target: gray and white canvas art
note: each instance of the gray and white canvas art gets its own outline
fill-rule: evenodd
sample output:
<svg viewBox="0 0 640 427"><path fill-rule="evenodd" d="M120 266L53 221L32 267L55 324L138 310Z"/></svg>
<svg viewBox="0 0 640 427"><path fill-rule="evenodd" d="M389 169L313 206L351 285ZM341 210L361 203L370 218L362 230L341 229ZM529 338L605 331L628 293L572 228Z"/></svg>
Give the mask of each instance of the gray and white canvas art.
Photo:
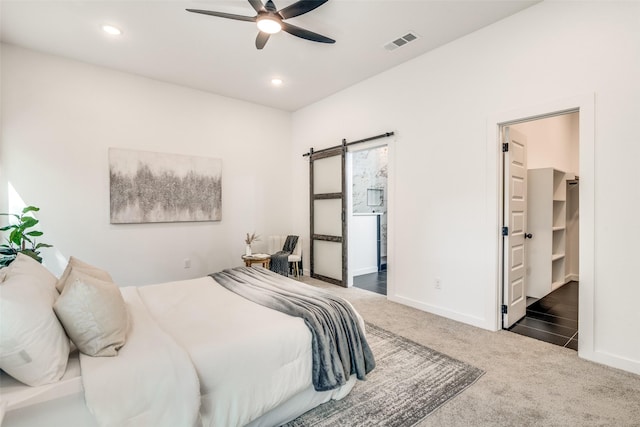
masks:
<svg viewBox="0 0 640 427"><path fill-rule="evenodd" d="M179 222L196 221L221 221L221 186L222 164L221 159L110 148L109 153L110 183L110 220L111 224L132 223Z"/></svg>

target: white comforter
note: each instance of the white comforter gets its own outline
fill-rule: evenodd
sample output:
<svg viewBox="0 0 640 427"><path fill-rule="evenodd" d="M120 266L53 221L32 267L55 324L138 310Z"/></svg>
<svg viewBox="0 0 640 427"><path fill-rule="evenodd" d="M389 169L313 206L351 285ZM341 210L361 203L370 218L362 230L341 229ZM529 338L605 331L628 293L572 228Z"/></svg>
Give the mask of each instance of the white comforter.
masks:
<svg viewBox="0 0 640 427"><path fill-rule="evenodd" d="M80 354L82 378L87 406L101 426L125 427L144 426L196 426L198 422L199 398L199 385L197 375L188 355L174 340L161 329L150 315L139 296L137 288L121 288L124 299L127 303L130 320L130 327L126 344L119 352L118 357L92 357Z"/></svg>
<svg viewBox="0 0 640 427"><path fill-rule="evenodd" d="M243 426L311 386L311 334L303 321L253 303L215 284L211 277L133 288L122 288L123 294L130 310L132 329L117 358L81 358L87 404L102 426L185 426L201 424L205 426Z"/></svg>

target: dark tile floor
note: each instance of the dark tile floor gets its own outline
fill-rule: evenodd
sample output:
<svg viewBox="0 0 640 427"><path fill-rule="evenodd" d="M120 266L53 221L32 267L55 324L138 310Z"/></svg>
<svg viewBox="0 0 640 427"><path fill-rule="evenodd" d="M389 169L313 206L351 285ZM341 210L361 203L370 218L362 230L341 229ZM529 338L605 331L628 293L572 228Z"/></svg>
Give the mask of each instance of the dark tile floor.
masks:
<svg viewBox="0 0 640 427"><path fill-rule="evenodd" d="M510 331L554 344L578 350L578 294L579 285L578 281L572 281L559 288L528 306L526 316L511 327Z"/></svg>
<svg viewBox="0 0 640 427"><path fill-rule="evenodd" d="M354 286L363 289L378 293L383 295L387 294L387 271L382 271L358 276L354 276Z"/></svg>

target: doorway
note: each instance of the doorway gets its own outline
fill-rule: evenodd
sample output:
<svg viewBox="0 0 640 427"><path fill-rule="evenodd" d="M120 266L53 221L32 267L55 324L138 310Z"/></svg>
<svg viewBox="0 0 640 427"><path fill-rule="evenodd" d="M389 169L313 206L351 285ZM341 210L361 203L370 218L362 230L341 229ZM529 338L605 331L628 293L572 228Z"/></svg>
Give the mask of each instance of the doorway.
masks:
<svg viewBox="0 0 640 427"><path fill-rule="evenodd" d="M388 214L388 144L362 147L362 149L349 151L347 158L347 172L349 179L347 184L348 194L347 198L349 222L349 272L350 284L356 287L384 295L387 295L387 270Z"/></svg>
<svg viewBox="0 0 640 427"><path fill-rule="evenodd" d="M386 163L384 168L385 188L373 187L373 192L367 191L365 200L371 200L371 205L379 208L384 205L386 210L385 196L388 159L388 145L378 140L394 136L394 131L382 134L351 142L343 139L341 145L314 151L313 147L302 157L309 157L310 245L310 276L331 283L346 287L353 286L353 270L350 258L355 253L349 245L353 219L352 163L351 159L354 152L385 146ZM380 246L378 243L378 266L381 266ZM384 246L386 259L386 237Z"/></svg>
<svg viewBox="0 0 640 427"><path fill-rule="evenodd" d="M494 271L495 292L487 297L487 316L494 318L494 330L502 329L503 319L502 309L504 289L503 282L504 272L502 268L504 239L501 232L503 213L503 164L502 141L500 131L503 126L559 114L563 112L579 112L579 156L580 174L579 197L580 201L579 212L580 219L579 242L579 277L580 281L578 322L579 332L578 356L588 360L605 363L608 359L596 350L595 341L595 290L596 284L595 267L596 263L595 248L595 93L589 93L570 97L540 100L518 108L494 113L489 116L487 123L486 151L487 155L487 188L495 190L488 192L487 214L489 239L495 246L489 254Z"/></svg>
<svg viewBox="0 0 640 427"><path fill-rule="evenodd" d="M503 133L510 146L505 147L504 161L505 181L504 185L505 239L505 314L502 327L516 333L578 350L579 250L579 113L574 111L503 126Z"/></svg>

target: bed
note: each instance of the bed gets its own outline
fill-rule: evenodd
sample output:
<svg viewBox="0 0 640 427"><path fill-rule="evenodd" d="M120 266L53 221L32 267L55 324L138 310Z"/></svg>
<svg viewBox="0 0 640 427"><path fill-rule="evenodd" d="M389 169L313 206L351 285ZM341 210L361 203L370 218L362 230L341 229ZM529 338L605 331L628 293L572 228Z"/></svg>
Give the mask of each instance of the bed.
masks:
<svg viewBox="0 0 640 427"><path fill-rule="evenodd" d="M140 287L126 287L118 289L126 308L127 340L114 357L93 357L77 351L71 352L62 378L49 384L28 387L2 371L0 414L2 427L47 425L120 426L276 426L291 420L319 404L348 395L358 377L362 379L374 366L372 355L365 356L365 371L349 375L330 389L320 391L315 376L317 368L316 333L309 328L309 320L280 312L251 301L219 284L225 277L207 277ZM288 293L293 285L314 295L322 291L262 269L241 267L240 274L253 274L255 270L268 281L282 282ZM363 319L350 307L362 336L359 345L366 344Z"/></svg>

